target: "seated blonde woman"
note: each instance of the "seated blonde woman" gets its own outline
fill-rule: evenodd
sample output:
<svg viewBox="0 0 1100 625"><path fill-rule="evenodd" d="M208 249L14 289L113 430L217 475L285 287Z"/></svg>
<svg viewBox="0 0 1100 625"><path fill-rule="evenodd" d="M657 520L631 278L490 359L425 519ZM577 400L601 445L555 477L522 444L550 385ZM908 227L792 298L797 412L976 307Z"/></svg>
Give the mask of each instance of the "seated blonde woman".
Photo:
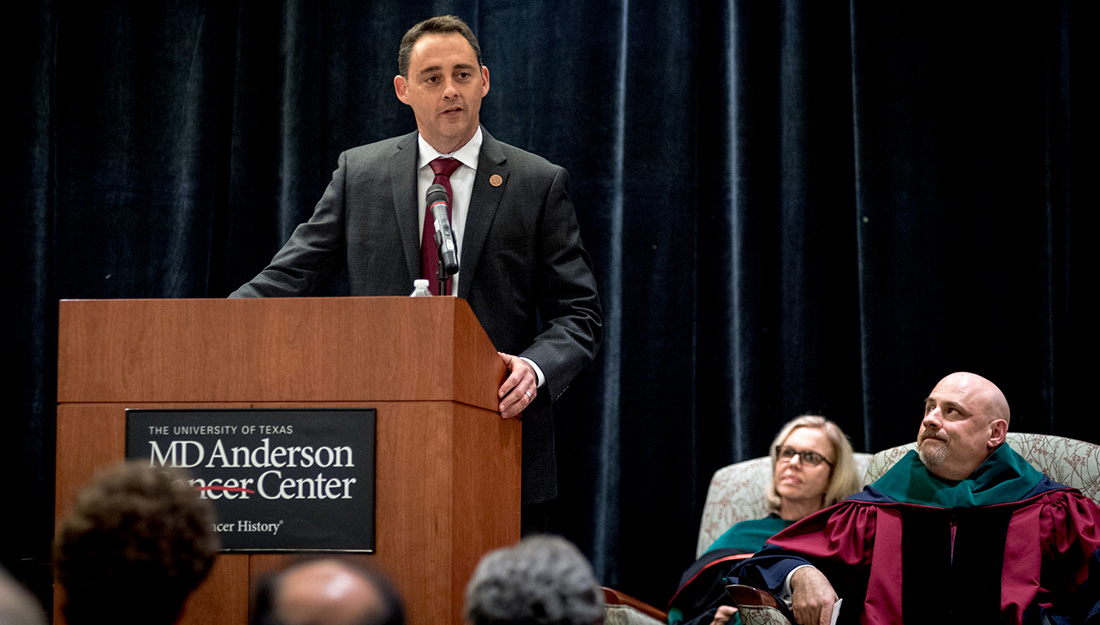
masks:
<svg viewBox="0 0 1100 625"><path fill-rule="evenodd" d="M761 549L771 536L797 521L845 498L861 489L861 482L848 438L835 423L817 415L804 415L791 420L780 430L770 449L773 470L772 483L766 495L769 516L737 523L715 541L695 564L684 573L679 588L670 603L669 622L696 625L737 623L736 610L728 604L725 587L735 575L743 554L751 554Z"/></svg>

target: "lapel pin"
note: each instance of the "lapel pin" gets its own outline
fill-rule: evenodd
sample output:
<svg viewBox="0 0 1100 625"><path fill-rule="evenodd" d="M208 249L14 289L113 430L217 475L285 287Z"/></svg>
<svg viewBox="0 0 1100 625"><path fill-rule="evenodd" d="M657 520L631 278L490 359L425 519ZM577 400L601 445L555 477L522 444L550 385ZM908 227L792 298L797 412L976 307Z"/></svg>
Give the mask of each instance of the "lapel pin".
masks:
<svg viewBox="0 0 1100 625"><path fill-rule="evenodd" d="M493 174L489 180L490 184L494 187L498 187L502 185L503 181L502 177L498 174Z"/></svg>

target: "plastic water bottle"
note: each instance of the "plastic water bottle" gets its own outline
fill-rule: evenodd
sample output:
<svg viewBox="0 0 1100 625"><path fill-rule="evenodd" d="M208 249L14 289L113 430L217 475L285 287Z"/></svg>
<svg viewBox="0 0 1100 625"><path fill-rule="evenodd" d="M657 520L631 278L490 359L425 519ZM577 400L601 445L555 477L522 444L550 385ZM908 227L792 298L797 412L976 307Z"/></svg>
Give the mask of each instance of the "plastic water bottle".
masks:
<svg viewBox="0 0 1100 625"><path fill-rule="evenodd" d="M426 279L416 279L414 282L414 289L410 297L428 297L432 296L429 287L429 281Z"/></svg>

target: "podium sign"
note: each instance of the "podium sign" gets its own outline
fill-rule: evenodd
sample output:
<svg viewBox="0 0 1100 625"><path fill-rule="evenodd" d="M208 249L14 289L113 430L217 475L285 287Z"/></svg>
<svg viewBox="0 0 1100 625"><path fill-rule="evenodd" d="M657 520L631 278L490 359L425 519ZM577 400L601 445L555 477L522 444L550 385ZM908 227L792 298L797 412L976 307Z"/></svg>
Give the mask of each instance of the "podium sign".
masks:
<svg viewBox="0 0 1100 625"><path fill-rule="evenodd" d="M281 541L308 509L343 503L344 489L372 524L368 544L339 544L338 551L372 549L339 556L384 571L404 596L409 623L462 623L465 584L485 551L516 542L520 537L522 421L500 419L497 391L509 372L465 300L451 297L313 298L61 301L59 310L58 393L55 510L64 515L81 487L96 470L129 457L187 465L220 511L230 552L220 555L206 582L189 598L182 625L249 622L251 598L261 577L296 560L281 542L231 543L234 539ZM286 415L336 420L333 438L299 439L304 427ZM352 445L355 468L374 471L369 480L336 467L338 448ZM377 456L363 465L351 436L373 435ZM239 504L284 506L303 504L301 513L235 512ZM301 466L304 454L289 448L312 446L313 467L285 467L292 455ZM359 511L325 513L317 527L334 515L342 526ZM336 541L322 531L321 545L292 547L296 550L329 549ZM354 410L375 412L374 426L359 428L366 414ZM141 420L169 414L171 420L157 424ZM372 485L373 495L355 489ZM65 623L56 608L54 623Z"/></svg>
<svg viewBox="0 0 1100 625"><path fill-rule="evenodd" d="M180 468L189 472L191 485L215 506L223 551L335 551L374 552L374 490L376 410L372 409L315 409L189 410L126 410L126 458L147 461L150 466Z"/></svg>

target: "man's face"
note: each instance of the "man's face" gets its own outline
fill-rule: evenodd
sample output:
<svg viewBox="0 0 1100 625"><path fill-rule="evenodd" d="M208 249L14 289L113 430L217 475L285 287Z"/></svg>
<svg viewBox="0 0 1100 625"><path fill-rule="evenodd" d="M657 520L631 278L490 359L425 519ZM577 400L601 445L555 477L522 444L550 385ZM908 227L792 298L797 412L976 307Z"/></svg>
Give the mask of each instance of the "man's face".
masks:
<svg viewBox="0 0 1100 625"><path fill-rule="evenodd" d="M394 84L397 97L413 109L419 132L429 144L441 153L452 153L472 139L478 128L481 101L490 88L488 68L479 65L472 47L460 33L428 34L418 39L412 49L407 77L395 76Z"/></svg>
<svg viewBox="0 0 1100 625"><path fill-rule="evenodd" d="M939 382L925 401L924 414L918 436L917 449L921 459L931 472L942 478L953 480L965 479L980 465L1003 439L1007 424L1002 420L994 419L990 406L991 396L989 388L992 384L979 376L963 373L950 375Z"/></svg>

